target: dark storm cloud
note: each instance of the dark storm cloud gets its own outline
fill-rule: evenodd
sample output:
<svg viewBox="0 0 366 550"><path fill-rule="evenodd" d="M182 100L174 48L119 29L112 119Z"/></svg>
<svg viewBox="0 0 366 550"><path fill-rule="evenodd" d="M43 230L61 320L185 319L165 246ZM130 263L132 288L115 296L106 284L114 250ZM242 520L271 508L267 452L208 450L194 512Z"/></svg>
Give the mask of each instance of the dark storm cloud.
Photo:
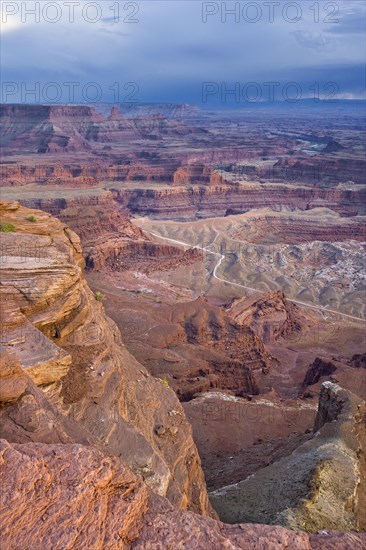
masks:
<svg viewBox="0 0 366 550"><path fill-rule="evenodd" d="M313 82L318 82L324 86L328 85L332 83L336 84L339 89L340 95L355 95L355 97L362 97L365 89L365 64L352 64L343 66L334 63L318 67L312 67L303 69L301 73L300 82L304 86ZM329 85L327 90L323 89L323 95L330 94L332 90ZM295 68L292 72L293 76L298 75L298 72ZM291 78L291 73L287 74Z"/></svg>
<svg viewBox="0 0 366 550"><path fill-rule="evenodd" d="M233 16L224 23L220 14L207 18L207 24L202 21L202 2L168 1L137 2L139 8L133 19L138 22L130 24L123 19L116 21L108 1L100 2L104 14L96 24L87 23L77 12L74 23L63 20L55 24L27 22L23 24L19 16L11 18L2 27L2 80L25 84L31 88L35 82L46 83L53 80L61 85L69 80L81 83L97 82L103 90L103 101L112 101L115 93L109 89L116 83L122 89L132 81L139 87L138 99L142 101L200 101L203 82L226 83L228 87L239 82L241 86L253 81L261 84L270 80L284 84L289 81L295 81L310 94L309 87L316 81L323 85L330 81L337 81L342 97L362 97L363 93L364 36L362 26L365 20L365 5L357 0L338 1L337 22L326 22L324 9L329 3L320 2L319 22L314 22L314 13L308 8L314 3L301 1L302 15L299 21L292 23L280 15L271 23L263 10L261 20L251 24L242 20L235 22ZM121 2L121 11L125 20L128 10L123 10L125 3Z"/></svg>

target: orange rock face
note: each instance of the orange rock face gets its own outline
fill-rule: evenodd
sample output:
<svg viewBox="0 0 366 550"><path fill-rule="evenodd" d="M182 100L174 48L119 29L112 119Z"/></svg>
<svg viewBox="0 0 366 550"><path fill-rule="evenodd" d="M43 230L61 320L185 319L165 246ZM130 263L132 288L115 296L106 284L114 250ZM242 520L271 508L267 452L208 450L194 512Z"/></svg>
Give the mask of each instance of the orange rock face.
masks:
<svg viewBox="0 0 366 550"><path fill-rule="evenodd" d="M23 369L37 385L43 388L62 412L75 419L88 431L105 444L112 453L123 458L136 473L140 474L157 493L168 496L175 505L211 514L198 454L193 441L190 426L173 391L151 376L125 349L116 326L105 314L103 307L90 290L83 276L82 269L84 262L78 237L61 222L40 211L31 211L14 204L1 204L2 219L13 225L14 232L1 233L1 244L3 252L1 298L3 309L6 313L2 326L2 344L17 357ZM11 364L4 372L2 389L5 401L14 399L19 396L23 388L21 380L14 380ZM164 426L164 434L157 435L157 426Z"/></svg>
<svg viewBox="0 0 366 550"><path fill-rule="evenodd" d="M124 348L115 325L105 314L103 307L91 292L82 274L84 264L78 237L62 223L46 214L8 203L1 205L1 214L14 229L9 233L2 233L2 303L7 311L2 333L2 343L6 349L1 355L0 398L1 441L0 446L1 492L1 540L4 548L47 549L83 548L101 550L198 548L269 549L317 550L351 548L361 550L365 542L365 535L331 533L312 535L291 531L277 526L255 525L226 525L206 515L215 516L209 503L199 459L184 412L173 392L151 376Z"/></svg>
<svg viewBox="0 0 366 550"><path fill-rule="evenodd" d="M2 488L6 506L2 511L2 542L8 547L29 547L30 543L42 549L75 547L84 548L125 548L128 543L137 537L142 518L148 507L148 488L128 470L118 459L107 457L95 449L76 444L58 445L49 445L37 443L12 445L1 439Z"/></svg>
<svg viewBox="0 0 366 550"><path fill-rule="evenodd" d="M252 525L227 525L192 513L173 510L165 500L150 494L146 486L138 479L117 459L105 456L94 448L75 444L59 445L33 443L13 444L0 440L0 459L2 478L2 523L1 527L2 543L6 548L31 548L35 546L42 550L68 548L119 549L172 550L179 547L200 550L208 547L218 550L225 548L238 549L280 550L287 547L293 550L320 550L352 548L362 550L366 537L361 534L348 534L328 533L320 535L309 535L288 530L278 526Z"/></svg>
<svg viewBox="0 0 366 550"><path fill-rule="evenodd" d="M16 360L14 356L9 356L6 361L2 358L3 361L0 372L0 403L9 403L16 402L25 391L27 387L27 380L19 364Z"/></svg>
<svg viewBox="0 0 366 550"><path fill-rule="evenodd" d="M308 322L300 312L297 306L287 300L284 293L280 291L275 291L259 299L254 298L234 300L228 309L228 313L239 325L251 327L257 335L266 341L270 337L274 340L291 335L300 331Z"/></svg>

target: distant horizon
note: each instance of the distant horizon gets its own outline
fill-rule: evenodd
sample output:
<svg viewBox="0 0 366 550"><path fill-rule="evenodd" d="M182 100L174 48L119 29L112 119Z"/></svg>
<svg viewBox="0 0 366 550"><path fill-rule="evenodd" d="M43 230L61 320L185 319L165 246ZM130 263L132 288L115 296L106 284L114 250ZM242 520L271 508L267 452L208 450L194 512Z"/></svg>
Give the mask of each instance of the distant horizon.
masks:
<svg viewBox="0 0 366 550"><path fill-rule="evenodd" d="M218 103L211 105L201 104L197 102L181 101L157 101L153 100L149 101L123 102L111 102L107 101L89 102L43 102L1 101L0 105L51 106L87 106L92 107L98 105L104 105L121 107L122 106L165 105L192 106L202 109L208 110L213 108L217 109L221 108L223 109L236 110L242 108L258 106L281 105L287 105L292 106L297 103L302 103L313 104L317 106L322 105L336 105L340 103L353 103L366 104L366 98L344 98L326 99L322 98L315 100L311 97L307 98L296 99L295 101L289 101L282 99L271 101L261 101L245 102L237 104L235 103Z"/></svg>

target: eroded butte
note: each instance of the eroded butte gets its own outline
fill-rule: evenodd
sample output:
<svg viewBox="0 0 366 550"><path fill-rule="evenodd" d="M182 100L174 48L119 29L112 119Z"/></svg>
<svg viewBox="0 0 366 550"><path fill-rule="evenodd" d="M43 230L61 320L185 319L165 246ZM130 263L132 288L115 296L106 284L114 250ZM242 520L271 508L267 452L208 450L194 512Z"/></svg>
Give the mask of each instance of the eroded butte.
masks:
<svg viewBox="0 0 366 550"><path fill-rule="evenodd" d="M5 482L2 533L6 547L42 548L221 548L362 549L365 544L365 357L365 217L364 146L358 113L330 112L326 122L319 114L300 112L288 120L276 113L207 113L188 106L142 107L134 113L83 106L5 106L0 109L3 157L1 167L2 347L1 385L2 467Z"/></svg>

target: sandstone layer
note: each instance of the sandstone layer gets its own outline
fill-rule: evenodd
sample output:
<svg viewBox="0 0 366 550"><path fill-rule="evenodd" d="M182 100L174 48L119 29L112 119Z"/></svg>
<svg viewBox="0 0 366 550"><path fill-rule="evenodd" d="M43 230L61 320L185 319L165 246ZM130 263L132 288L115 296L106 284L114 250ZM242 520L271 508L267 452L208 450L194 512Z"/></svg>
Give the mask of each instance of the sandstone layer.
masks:
<svg viewBox="0 0 366 550"><path fill-rule="evenodd" d="M200 392L218 388L232 391L242 395L258 394L262 388L262 382L271 368L272 358L265 348L262 341L249 326L242 326L236 323L223 308L215 306L203 297L179 303L165 303L146 292L140 291L133 298L124 292L114 292L113 286L109 285L106 289L106 308L119 327L126 347L150 373L162 379L174 389L181 401L188 401ZM93 275L92 280L97 280Z"/></svg>
<svg viewBox="0 0 366 550"><path fill-rule="evenodd" d="M200 462L187 420L174 392L153 377L126 350L115 325L105 314L99 295L91 292L83 276L84 261L78 237L63 223L40 211L28 210L15 203L1 203L1 212L7 232L1 233L3 255L1 300L5 315L2 325L2 343L6 349L1 355L0 388L2 503L1 535L3 544L8 549L88 548L133 549L217 548L248 549L285 548L303 550L341 549L351 545L356 550L362 549L366 539L363 534L330 532L313 535L268 525L226 525L216 520L208 500ZM206 321L202 324L195 314L197 304L193 304L186 335L195 341L215 346L216 339L230 348L230 321L222 310L219 317L208 305L202 308ZM340 393L340 399L345 405L335 407L339 416L353 425L353 405L348 407L348 393ZM334 423L321 425L334 418L333 405L319 408L320 434ZM257 342L254 334L243 327L238 332L239 344L243 334L253 342ZM176 311L174 321L178 324L184 322L188 313ZM356 434L346 443L353 446Z"/></svg>
<svg viewBox="0 0 366 550"><path fill-rule="evenodd" d="M62 223L43 212L26 210L15 203L2 203L1 208L2 219L13 226L15 232L1 233L3 256L1 298L4 315L2 326L2 343L19 358L23 367L36 384L42 386L54 404L97 437L115 454L121 457L134 471L143 475L149 485L160 494L168 496L175 505L209 513L210 509L199 459L191 434L191 429L173 391L151 376L125 349L116 326L105 314L102 304L90 290L83 276L84 262L78 237Z"/></svg>
<svg viewBox="0 0 366 550"><path fill-rule="evenodd" d="M252 209L266 208L277 209L286 208L290 210L308 210L312 208L325 207L333 210L345 216L361 214L365 213L366 188L362 186L350 190L339 188L317 188L268 184L262 186L246 183L235 185L219 185L207 187L196 186L188 188L158 189L117 189L116 198L123 208L129 209L133 214L158 219L165 219L186 220L205 217L219 217L246 212Z"/></svg>
<svg viewBox="0 0 366 550"><path fill-rule="evenodd" d="M133 270L132 271L148 272L171 269L178 266L194 263L201 258L200 252L194 249L185 251L179 248L167 245L155 243L125 216L119 210L117 206L112 200L105 206L68 207L60 211L59 216L61 220L72 228L80 236L87 270L100 270L116 272Z"/></svg>

